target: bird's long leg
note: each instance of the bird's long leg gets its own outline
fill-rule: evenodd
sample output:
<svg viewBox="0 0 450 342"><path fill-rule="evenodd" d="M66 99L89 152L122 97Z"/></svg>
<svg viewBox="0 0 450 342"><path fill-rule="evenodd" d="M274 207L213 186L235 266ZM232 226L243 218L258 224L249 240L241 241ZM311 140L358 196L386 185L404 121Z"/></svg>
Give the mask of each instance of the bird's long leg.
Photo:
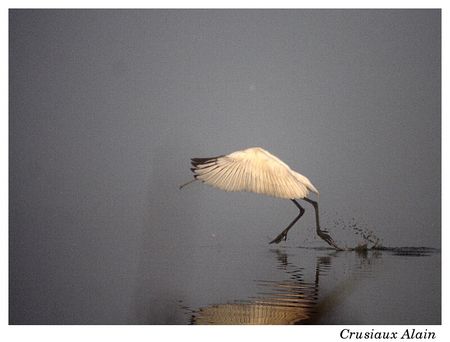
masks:
<svg viewBox="0 0 450 342"><path fill-rule="evenodd" d="M319 237L321 238L330 245L338 250L342 250L342 248L338 247L327 231L321 230L320 226L319 217L319 211L318 204L317 202L305 197L305 198L302 199L313 205L314 209L315 209L316 227L316 231Z"/></svg>
<svg viewBox="0 0 450 342"><path fill-rule="evenodd" d="M295 199L292 199L293 203L297 206L300 211L297 217L289 224L287 228L282 231L277 237L270 242L270 244L274 243L278 243L277 244L283 240L283 239L286 240L287 238L287 234L290 229L300 218L303 214L304 214L305 210Z"/></svg>

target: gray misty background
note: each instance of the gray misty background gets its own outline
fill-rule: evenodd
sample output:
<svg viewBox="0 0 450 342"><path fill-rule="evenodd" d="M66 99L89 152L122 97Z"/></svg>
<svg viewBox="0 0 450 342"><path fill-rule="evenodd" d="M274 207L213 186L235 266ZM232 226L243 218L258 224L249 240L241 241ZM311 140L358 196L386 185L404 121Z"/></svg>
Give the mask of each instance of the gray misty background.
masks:
<svg viewBox="0 0 450 342"><path fill-rule="evenodd" d="M323 226L342 243L353 243L354 234L343 229L343 222L355 222L360 227L373 231L385 246L441 246L441 10L10 10L10 323L134 323L159 321L144 310L150 306L170 317L160 297L180 291L182 286L196 286L188 274L202 274L192 253L196 246L217 245L226 250L231 245L251 255L251 245L265 246L298 212L289 201L245 193L227 193L195 183L180 191L177 186L191 178L189 158L214 156L253 146L264 147L311 180L319 190ZM305 203L306 214L289 235L286 245L323 245L314 235L314 212ZM172 274L178 285L172 286L157 276L160 269ZM177 272L178 267L186 270L182 277Z"/></svg>

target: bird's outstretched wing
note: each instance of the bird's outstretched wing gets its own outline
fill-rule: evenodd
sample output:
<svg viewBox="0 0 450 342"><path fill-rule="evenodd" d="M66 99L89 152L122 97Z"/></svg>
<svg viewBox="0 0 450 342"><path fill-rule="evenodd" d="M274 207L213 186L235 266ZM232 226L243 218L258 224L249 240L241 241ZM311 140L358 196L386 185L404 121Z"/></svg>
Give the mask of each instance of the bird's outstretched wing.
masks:
<svg viewBox="0 0 450 342"><path fill-rule="evenodd" d="M306 197L310 191L317 192L315 188L307 178L290 169L291 168L279 159L268 152L260 148L251 148L245 150L239 151L226 155L208 158L195 158L191 159L192 169L195 179L200 180L207 184L221 189L227 191L248 191L283 198L293 199Z"/></svg>

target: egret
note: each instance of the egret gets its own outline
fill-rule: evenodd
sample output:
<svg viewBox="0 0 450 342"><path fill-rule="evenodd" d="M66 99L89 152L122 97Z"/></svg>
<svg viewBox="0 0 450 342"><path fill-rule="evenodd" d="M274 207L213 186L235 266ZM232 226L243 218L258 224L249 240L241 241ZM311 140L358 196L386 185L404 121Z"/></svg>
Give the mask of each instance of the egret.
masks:
<svg viewBox="0 0 450 342"><path fill-rule="evenodd" d="M341 250L328 233L320 228L318 202L307 197L311 191L319 196L319 192L308 178L294 171L284 162L261 147L253 147L226 155L206 158L191 158L192 170L194 174L194 179L180 186L180 189L193 182L200 181L214 187L227 191L246 191L291 200L300 211L296 218L276 237L270 243L279 243L287 238L287 233L302 216L306 210L295 199L301 199L311 204L315 209L316 232L320 238L336 249Z"/></svg>

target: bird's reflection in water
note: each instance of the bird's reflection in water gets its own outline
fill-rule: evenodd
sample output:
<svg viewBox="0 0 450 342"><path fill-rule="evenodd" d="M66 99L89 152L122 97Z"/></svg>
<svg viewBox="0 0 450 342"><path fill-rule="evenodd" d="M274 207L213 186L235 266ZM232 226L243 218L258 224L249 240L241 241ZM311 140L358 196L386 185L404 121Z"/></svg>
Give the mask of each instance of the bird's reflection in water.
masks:
<svg viewBox="0 0 450 342"><path fill-rule="evenodd" d="M192 313L191 324L307 324L313 321L316 313L319 291L319 282L320 274L325 271L330 265L332 259L328 256L319 257L316 259L315 276L314 281L305 281L302 269L292 264L288 260L288 255L283 251L278 249L273 251L276 253L278 263L277 267L283 270L289 275L289 279L277 281L265 280L257 280L257 285L261 290L257 292L257 295L244 301L236 301L231 303L212 305L200 308Z"/></svg>

